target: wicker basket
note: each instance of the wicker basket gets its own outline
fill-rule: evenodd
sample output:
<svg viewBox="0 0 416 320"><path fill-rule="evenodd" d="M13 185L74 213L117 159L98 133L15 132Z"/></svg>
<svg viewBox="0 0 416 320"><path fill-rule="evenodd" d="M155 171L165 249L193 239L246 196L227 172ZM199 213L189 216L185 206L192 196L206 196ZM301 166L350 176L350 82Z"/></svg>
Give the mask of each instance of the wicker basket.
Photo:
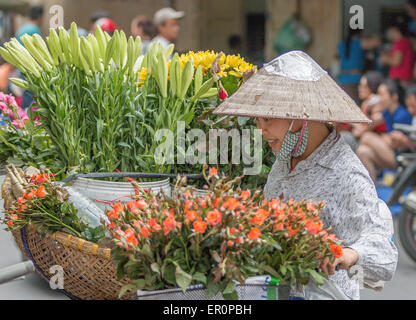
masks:
<svg viewBox="0 0 416 320"><path fill-rule="evenodd" d="M57 232L52 235L48 234L42 237L33 227L29 226L17 231L13 231L13 235L17 245L25 257L31 260L34 264L37 272L48 282L55 273L51 274L49 269L53 266L57 265L62 267L64 272L64 289L60 291L73 299L100 300L116 300L122 287L130 282L128 279L118 280L116 274L116 266L110 258L111 249L103 247L98 245L65 233ZM10 207L16 197L13 191L11 177L7 175L2 186L2 194L6 209ZM130 291L122 297L124 299L129 299L136 295L134 291Z"/></svg>

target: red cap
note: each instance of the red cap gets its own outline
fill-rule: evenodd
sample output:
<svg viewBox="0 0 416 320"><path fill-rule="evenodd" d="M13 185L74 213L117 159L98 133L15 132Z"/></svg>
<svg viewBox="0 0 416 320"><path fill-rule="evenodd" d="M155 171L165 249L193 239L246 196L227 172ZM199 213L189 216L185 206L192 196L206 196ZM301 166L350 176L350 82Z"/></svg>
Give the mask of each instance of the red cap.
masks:
<svg viewBox="0 0 416 320"><path fill-rule="evenodd" d="M95 26L100 26L100 28L104 31L109 33L113 33L114 31L119 29L113 20L108 18L100 18L102 19L97 20L95 24Z"/></svg>

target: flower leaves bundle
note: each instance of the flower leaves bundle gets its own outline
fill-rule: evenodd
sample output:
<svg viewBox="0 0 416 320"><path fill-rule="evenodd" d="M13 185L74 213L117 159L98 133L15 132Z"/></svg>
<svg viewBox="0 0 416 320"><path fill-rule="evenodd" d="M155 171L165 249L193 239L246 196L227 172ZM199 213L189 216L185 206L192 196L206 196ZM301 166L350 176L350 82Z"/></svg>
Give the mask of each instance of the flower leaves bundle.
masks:
<svg viewBox="0 0 416 320"><path fill-rule="evenodd" d="M53 174L45 172L34 175L24 183L24 188L26 192L16 200L12 207L5 212L4 222L7 226L8 231L21 229L29 224L39 229L42 234L48 233L52 234L57 231L65 232L92 242L96 242L105 236L103 227L90 228L86 222L82 221L77 215L77 210L72 204L68 202L69 195L66 190L54 184Z"/></svg>
<svg viewBox="0 0 416 320"><path fill-rule="evenodd" d="M117 246L112 252L112 257L118 265L119 276L128 276L135 281L121 292L133 288L145 290L159 290L181 286L184 292L190 284L202 284L206 286L208 296L212 296L220 292L228 299L236 299L235 282L243 283L248 277L256 275L273 275L281 281L287 283L299 280L303 283L313 278L321 284L324 274L315 271L323 257L334 258L334 246L338 246L338 239L328 231L323 229L319 217L319 211L323 206L310 203L284 203L276 200L265 201L260 191L253 192L239 189L240 177L233 180L218 176L217 169L212 168L206 178L208 184L207 195L203 197L195 196L192 187L182 187L185 181L179 179L175 189L180 194L176 199L170 199L162 195L156 196L150 191L143 190L128 204L117 203L107 214L110 222L107 227Z"/></svg>

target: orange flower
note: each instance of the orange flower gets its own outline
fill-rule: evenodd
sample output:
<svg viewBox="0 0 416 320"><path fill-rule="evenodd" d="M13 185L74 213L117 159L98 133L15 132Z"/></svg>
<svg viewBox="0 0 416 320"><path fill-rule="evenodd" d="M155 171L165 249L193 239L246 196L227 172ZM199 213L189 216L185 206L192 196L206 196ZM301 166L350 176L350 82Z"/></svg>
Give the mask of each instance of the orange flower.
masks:
<svg viewBox="0 0 416 320"><path fill-rule="evenodd" d="M216 198L215 200L214 198L212 205L213 203L214 208L218 209L219 203L222 199L223 198Z"/></svg>
<svg viewBox="0 0 416 320"><path fill-rule="evenodd" d="M190 221L191 221L191 222L195 220L197 216L197 212L194 210L187 210L186 214L186 218Z"/></svg>
<svg viewBox="0 0 416 320"><path fill-rule="evenodd" d="M146 227L142 227L140 231L140 233L144 238L148 238L150 236L150 232L148 228Z"/></svg>
<svg viewBox="0 0 416 320"><path fill-rule="evenodd" d="M255 240L261 235L261 231L257 228L251 228L249 235L248 233L248 238L251 240Z"/></svg>
<svg viewBox="0 0 416 320"><path fill-rule="evenodd" d="M27 207L27 206L23 204L19 206L18 211L19 212L23 213Z"/></svg>
<svg viewBox="0 0 416 320"><path fill-rule="evenodd" d="M236 239L236 243L239 244L243 242L243 238L241 237L240 237Z"/></svg>
<svg viewBox="0 0 416 320"><path fill-rule="evenodd" d="M231 240L230 239L227 243L228 246L232 246L234 243L235 242Z"/></svg>
<svg viewBox="0 0 416 320"><path fill-rule="evenodd" d="M240 206L240 202L235 198L233 197L229 197L226 202L222 204L222 208L223 207L228 210L235 210Z"/></svg>
<svg viewBox="0 0 416 320"><path fill-rule="evenodd" d="M209 224L213 226L218 225L221 221L222 217L222 213L217 210L213 210L213 211L208 212L206 219L206 220Z"/></svg>
<svg viewBox="0 0 416 320"><path fill-rule="evenodd" d="M16 214L11 214L10 217L12 220L17 220L18 219L18 215Z"/></svg>
<svg viewBox="0 0 416 320"><path fill-rule="evenodd" d="M113 220L118 219L119 215L118 211L117 213L114 209L112 210L107 212L107 216L109 220Z"/></svg>
<svg viewBox="0 0 416 320"><path fill-rule="evenodd" d="M136 205L139 210L143 210L147 208L148 206L148 204L144 201L146 200L140 199L136 201Z"/></svg>
<svg viewBox="0 0 416 320"><path fill-rule="evenodd" d="M201 220L200 220L193 222L193 226L195 230L195 232L203 234L205 231L207 227L207 223Z"/></svg>
<svg viewBox="0 0 416 320"><path fill-rule="evenodd" d="M230 233L233 235L239 231L237 228L233 227L230 229Z"/></svg>
<svg viewBox="0 0 416 320"><path fill-rule="evenodd" d="M9 220L5 223L10 227L13 226L14 222L13 224L13 221Z"/></svg>
<svg viewBox="0 0 416 320"><path fill-rule="evenodd" d="M280 205L280 201L275 199L272 199L269 203L270 208L274 210L278 209Z"/></svg>
<svg viewBox="0 0 416 320"><path fill-rule="evenodd" d="M138 241L133 230L129 229L125 231L126 242L129 244L133 244L131 245L136 246L138 245Z"/></svg>
<svg viewBox="0 0 416 320"><path fill-rule="evenodd" d="M163 222L163 226L164 234L166 235L170 233L170 231L174 229L177 225L177 223L173 214L170 214Z"/></svg>
<svg viewBox="0 0 416 320"><path fill-rule="evenodd" d="M269 214L270 213L263 209L258 209L256 215L250 219L250 223L257 225L262 225Z"/></svg>
<svg viewBox="0 0 416 320"><path fill-rule="evenodd" d="M138 213L138 209L136 201L130 201L132 202L128 202L127 205L126 205L129 211L134 214Z"/></svg>
<svg viewBox="0 0 416 320"><path fill-rule="evenodd" d="M322 223L314 223L313 221L309 220L306 223L305 227L308 231L311 234L315 235L319 234L322 230Z"/></svg>
<svg viewBox="0 0 416 320"><path fill-rule="evenodd" d="M25 203L25 199L23 197L19 197L18 199L17 197L17 201L20 206L22 204Z"/></svg>
<svg viewBox="0 0 416 320"><path fill-rule="evenodd" d="M251 194L249 190L245 190L241 192L241 197L243 201L245 201L249 198Z"/></svg>
<svg viewBox="0 0 416 320"><path fill-rule="evenodd" d="M218 174L218 170L214 167L212 167L209 171L209 176L217 176Z"/></svg>
<svg viewBox="0 0 416 320"><path fill-rule="evenodd" d="M297 234L298 230L298 228L293 229L291 226L287 226L289 227L287 228L289 232L289 237L291 237Z"/></svg>
<svg viewBox="0 0 416 320"><path fill-rule="evenodd" d="M306 208L307 206L307 210L312 212L315 211L316 207L315 209L315 204L311 202L308 202Z"/></svg>
<svg viewBox="0 0 416 320"><path fill-rule="evenodd" d="M284 229L284 225L283 223L279 223L274 225L274 229L281 231Z"/></svg>
<svg viewBox="0 0 416 320"><path fill-rule="evenodd" d="M161 225L157 223L157 219L155 218L151 219L150 218L148 222L149 226L153 229L152 230L156 232L161 230Z"/></svg>
<svg viewBox="0 0 416 320"><path fill-rule="evenodd" d="M330 245L330 249L332 253L333 253L336 258L339 258L343 256L343 251L342 247L336 244L332 243Z"/></svg>
<svg viewBox="0 0 416 320"><path fill-rule="evenodd" d="M121 202L119 202L113 206L112 207L114 211L118 214L122 212L123 212L123 207Z"/></svg>
<svg viewBox="0 0 416 320"><path fill-rule="evenodd" d="M27 194L26 192L23 196L23 198L28 200L33 199L31 198L35 195L34 194L33 192L28 192Z"/></svg>

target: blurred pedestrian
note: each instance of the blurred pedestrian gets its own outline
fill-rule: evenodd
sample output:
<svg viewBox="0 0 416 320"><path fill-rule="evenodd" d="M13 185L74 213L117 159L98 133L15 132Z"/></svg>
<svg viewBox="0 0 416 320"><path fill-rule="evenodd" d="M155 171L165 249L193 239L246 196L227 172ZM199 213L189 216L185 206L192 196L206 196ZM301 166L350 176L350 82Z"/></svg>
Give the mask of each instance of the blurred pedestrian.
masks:
<svg viewBox="0 0 416 320"><path fill-rule="evenodd" d="M387 79L379 86L378 91L381 106L384 110L382 113L386 126L386 133L380 135L374 132L365 132L360 139L360 144L357 150L357 155L369 172L372 179L376 182L377 176L376 169L396 169L397 166L395 156L395 146L392 139L394 129L393 128L394 124L412 124L412 116L405 107L400 104L399 99L399 90L396 82L390 79Z"/></svg>
<svg viewBox="0 0 416 320"><path fill-rule="evenodd" d="M138 36L140 36L142 44L142 48L141 53L143 56L147 51L152 39L156 36L157 33L156 28L152 21L146 17L142 15L138 15L132 20L131 27L131 35L135 38Z"/></svg>
<svg viewBox="0 0 416 320"><path fill-rule="evenodd" d="M105 32L106 32L111 36L114 34L115 30L119 30L119 29L116 24L112 19L108 18L101 18L97 20L93 26L94 34L97 25Z"/></svg>
<svg viewBox="0 0 416 320"><path fill-rule="evenodd" d="M41 35L41 31L40 26L42 25L42 21L44 12L43 6L31 6L29 9L29 21L28 21L21 26L16 33L16 37L23 46L22 40L21 42L20 38L24 35L27 34L31 36L35 34L37 34Z"/></svg>
<svg viewBox="0 0 416 320"><path fill-rule="evenodd" d="M339 43L338 48L338 53L341 63L341 73L338 79L341 86L357 104L359 104L358 87L364 68L365 58L364 50L361 43L361 29L350 29L347 38Z"/></svg>
<svg viewBox="0 0 416 320"><path fill-rule="evenodd" d="M393 47L390 52L386 53L387 52L382 53L381 58L381 63L390 67L389 78L397 81L402 88L407 88L412 83L414 63L415 57L412 45L408 37L407 27L406 24L399 22L389 27L387 31L387 36L390 42L393 43ZM400 94L401 102L402 100L402 94Z"/></svg>
<svg viewBox="0 0 416 320"><path fill-rule="evenodd" d="M91 29L91 33L94 33L95 31L95 24L99 19L106 18L111 19L111 15L106 11L101 10L97 10L92 13L90 17Z"/></svg>
<svg viewBox="0 0 416 320"><path fill-rule="evenodd" d="M365 132L372 131L378 133L386 133L386 126L382 114L383 109L380 105L380 98L377 92L379 87L384 79L381 73L374 71L369 71L362 76L358 89L359 98L362 102L361 109L365 115L371 119L374 122L370 125L362 123L353 125L351 132L345 131L340 133L344 139L351 147L355 152L356 150L360 139Z"/></svg>
<svg viewBox="0 0 416 320"><path fill-rule="evenodd" d="M152 41L153 43L157 41L162 44L163 48L165 49L178 38L180 29L179 23L179 19L182 19L185 15L185 13L181 11L177 11L169 7L167 7L159 10L155 13L153 21L157 29L158 34Z"/></svg>

